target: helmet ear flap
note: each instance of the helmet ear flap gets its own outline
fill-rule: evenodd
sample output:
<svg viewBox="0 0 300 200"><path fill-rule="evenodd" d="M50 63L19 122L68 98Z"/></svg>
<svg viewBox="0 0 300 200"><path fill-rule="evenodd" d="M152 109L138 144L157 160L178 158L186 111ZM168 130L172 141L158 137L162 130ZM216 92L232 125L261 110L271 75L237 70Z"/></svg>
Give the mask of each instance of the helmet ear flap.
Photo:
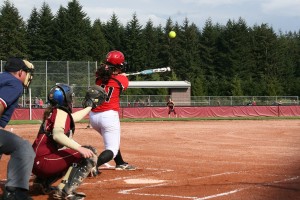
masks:
<svg viewBox="0 0 300 200"><path fill-rule="evenodd" d="M64 100L64 96L63 92L59 87L55 86L51 88L49 93L48 96L48 100L50 103L50 104L54 106L59 105L63 105Z"/></svg>
<svg viewBox="0 0 300 200"><path fill-rule="evenodd" d="M53 86L50 91L48 95L48 100L52 106L60 106L68 108L71 112L72 108L73 98L74 95L72 89L69 85L65 84L58 84L54 86Z"/></svg>

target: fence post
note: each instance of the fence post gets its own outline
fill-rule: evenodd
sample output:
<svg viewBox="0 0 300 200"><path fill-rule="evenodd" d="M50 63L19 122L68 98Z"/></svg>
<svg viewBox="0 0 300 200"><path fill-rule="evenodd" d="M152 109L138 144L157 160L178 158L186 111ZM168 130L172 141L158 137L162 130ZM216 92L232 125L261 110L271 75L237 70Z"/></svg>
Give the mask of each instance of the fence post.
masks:
<svg viewBox="0 0 300 200"><path fill-rule="evenodd" d="M29 86L28 90L29 88L29 96L30 100L29 111L29 120L32 120L32 112L31 99L31 89Z"/></svg>
<svg viewBox="0 0 300 200"><path fill-rule="evenodd" d="M46 98L45 102L47 102L48 101L47 97L48 91L47 87L48 85L47 81L48 83L48 63L46 59L45 68L46 68L45 75L45 86L46 84L45 89L45 100Z"/></svg>

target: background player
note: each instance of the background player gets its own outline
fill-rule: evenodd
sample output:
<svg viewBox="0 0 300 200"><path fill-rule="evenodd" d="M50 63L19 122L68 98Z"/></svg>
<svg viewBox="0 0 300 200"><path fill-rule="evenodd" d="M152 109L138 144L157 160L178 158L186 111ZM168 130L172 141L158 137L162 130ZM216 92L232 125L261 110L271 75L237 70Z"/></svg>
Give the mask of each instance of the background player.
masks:
<svg viewBox="0 0 300 200"><path fill-rule="evenodd" d="M40 185L45 193L51 192L51 184L64 176L53 196L56 199L79 199L84 197L84 194L80 194L75 192L76 189L88 175L96 164L97 158L96 149L90 146L83 146L71 139L75 129L75 123L83 119L90 111L92 109L93 103L91 99L85 101L85 108L72 114L72 101L73 93L71 87L66 84L58 84L52 88L48 95L48 101L51 105L44 111L44 119L36 138L32 146L36 154L33 170L33 172L37 177L34 182L35 186ZM100 87L98 86L99 91L105 91Z"/></svg>
<svg viewBox="0 0 300 200"><path fill-rule="evenodd" d="M31 63L26 60L23 60L19 58L9 58L4 67L4 72L0 74L0 158L2 154L10 155L10 159L8 163L7 172L7 180L2 198L4 200L8 199L15 200L22 200L31 199L26 192L29 190L29 181L32 169L35 154L29 142L10 132L3 129L8 124L15 109L18 105L18 98L22 95L24 88L28 88L33 77L32 75L34 67Z"/></svg>
<svg viewBox="0 0 300 200"><path fill-rule="evenodd" d="M168 115L169 119L170 117L171 112L173 112L177 118L177 114L175 110L175 104L172 100L171 97L167 103L168 111Z"/></svg>
<svg viewBox="0 0 300 200"><path fill-rule="evenodd" d="M106 57L106 61L97 69L96 74L96 84L104 88L108 95L106 101L102 104L93 109L90 113L90 121L91 125L96 131L100 133L103 138L105 150L99 155L97 163L97 168L103 164L108 162L114 158L116 165L116 170L135 170L136 168L123 160L120 149L120 122L119 117L120 101L120 97L121 93L127 89L129 83L128 79L125 74L121 74L124 64L125 58L122 52L114 50L108 53Z"/></svg>

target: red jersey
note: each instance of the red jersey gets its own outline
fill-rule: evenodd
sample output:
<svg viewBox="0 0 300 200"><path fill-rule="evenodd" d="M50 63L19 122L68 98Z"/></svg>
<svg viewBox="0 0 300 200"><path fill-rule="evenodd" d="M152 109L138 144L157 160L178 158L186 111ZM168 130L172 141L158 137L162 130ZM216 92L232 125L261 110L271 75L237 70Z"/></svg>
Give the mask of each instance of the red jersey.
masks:
<svg viewBox="0 0 300 200"><path fill-rule="evenodd" d="M102 112L110 110L120 111L120 97L121 93L127 89L129 84L129 82L128 78L124 75L117 74L119 75L112 75L112 76L106 85L102 83L102 79L101 81L100 79L96 80L96 84L104 88L108 95L107 99L106 100L103 104L96 107L97 108L92 109L93 112Z"/></svg>

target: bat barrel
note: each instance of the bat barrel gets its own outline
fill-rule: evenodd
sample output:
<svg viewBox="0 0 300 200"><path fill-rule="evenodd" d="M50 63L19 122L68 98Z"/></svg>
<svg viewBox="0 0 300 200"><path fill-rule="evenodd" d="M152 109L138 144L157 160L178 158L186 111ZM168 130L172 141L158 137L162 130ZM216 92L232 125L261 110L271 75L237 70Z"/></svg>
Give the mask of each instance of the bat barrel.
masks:
<svg viewBox="0 0 300 200"><path fill-rule="evenodd" d="M154 74L152 73L166 72L171 71L171 68L169 67L165 67L163 68L149 69L138 72L132 73L127 73L126 76L133 75L138 75L140 74L145 75Z"/></svg>

